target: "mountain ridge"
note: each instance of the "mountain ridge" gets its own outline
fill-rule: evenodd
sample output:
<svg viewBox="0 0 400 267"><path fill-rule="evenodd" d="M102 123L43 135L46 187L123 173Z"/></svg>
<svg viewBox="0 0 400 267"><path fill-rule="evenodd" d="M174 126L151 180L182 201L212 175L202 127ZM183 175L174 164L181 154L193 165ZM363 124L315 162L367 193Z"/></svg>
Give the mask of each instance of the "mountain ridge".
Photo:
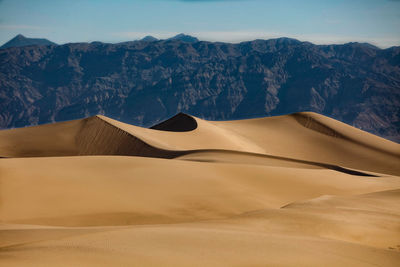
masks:
<svg viewBox="0 0 400 267"><path fill-rule="evenodd" d="M316 44L312 42L308 41L301 41L298 39L290 37L285 37L285 36L267 39L258 38L253 40L246 40L239 42L213 41L201 40L194 36L183 33L178 33L180 34L164 39L160 39L155 37L151 35L147 35L140 39L132 41L126 41L113 43L100 41L76 42L69 42L60 44L50 41L45 38L28 38L21 34L18 34L13 38L3 44L0 48L14 39L19 38L34 40L44 40L49 42L50 44L60 46L70 44L82 44L86 43L97 44L111 44L115 45L120 44L127 44L131 42L148 42L157 41L176 40L185 41L185 38L189 38L193 41L186 41L189 42L197 42L218 43L235 44L239 44L258 41L264 41L277 40L284 41L284 40L306 44L309 44L319 46L334 46L353 45L357 45L369 47L378 50L383 50L400 48L400 45L390 46L391 47L382 48L367 42L350 41L345 43L323 44ZM10 46L1 49L13 47L19 47L17 46ZM42 45L40 44L31 44L34 45Z"/></svg>
<svg viewBox="0 0 400 267"><path fill-rule="evenodd" d="M199 39L195 37L182 33L178 34L172 37L167 39L168 40L178 40L183 42L194 43L199 42Z"/></svg>

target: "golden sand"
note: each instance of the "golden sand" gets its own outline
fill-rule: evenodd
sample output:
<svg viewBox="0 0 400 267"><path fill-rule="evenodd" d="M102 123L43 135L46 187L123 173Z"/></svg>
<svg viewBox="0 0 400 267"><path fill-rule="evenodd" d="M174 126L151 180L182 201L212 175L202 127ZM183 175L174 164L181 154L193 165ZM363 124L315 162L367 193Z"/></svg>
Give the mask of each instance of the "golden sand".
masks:
<svg viewBox="0 0 400 267"><path fill-rule="evenodd" d="M339 266L400 266L400 145L367 133L342 123L315 113L298 113L284 116L236 121L208 121L182 114L149 129L134 126L101 116L66 122L16 129L0 131L0 186L0 266Z"/></svg>

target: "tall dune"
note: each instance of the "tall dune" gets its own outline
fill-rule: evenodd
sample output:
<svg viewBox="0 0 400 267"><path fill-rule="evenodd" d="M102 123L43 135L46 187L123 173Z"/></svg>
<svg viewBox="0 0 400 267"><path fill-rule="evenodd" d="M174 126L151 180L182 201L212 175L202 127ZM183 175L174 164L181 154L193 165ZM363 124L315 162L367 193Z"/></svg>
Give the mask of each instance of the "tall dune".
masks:
<svg viewBox="0 0 400 267"><path fill-rule="evenodd" d="M151 129L147 129L119 122L103 116L96 116L81 120L10 130L0 131L0 156L6 157L101 155L123 155L170 158L211 150L225 150L283 157L321 163L333 164L351 168L390 174L400 174L400 145L367 133L326 117L313 113L298 113L291 115L269 118L223 122L209 122L183 114L179 114L173 118L156 126Z"/></svg>

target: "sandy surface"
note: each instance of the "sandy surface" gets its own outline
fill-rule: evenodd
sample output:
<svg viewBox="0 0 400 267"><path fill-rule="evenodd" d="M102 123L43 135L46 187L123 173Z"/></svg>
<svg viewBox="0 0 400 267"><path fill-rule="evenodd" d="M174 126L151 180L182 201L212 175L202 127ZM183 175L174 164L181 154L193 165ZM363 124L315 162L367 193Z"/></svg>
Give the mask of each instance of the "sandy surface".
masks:
<svg viewBox="0 0 400 267"><path fill-rule="evenodd" d="M249 120L218 122L207 121L181 114L151 130L122 123L103 116L97 116L81 120L17 129L0 131L0 193L0 266L337 266L343 264L350 266L400 266L400 145L372 135L326 117L313 113L300 113L284 116Z"/></svg>

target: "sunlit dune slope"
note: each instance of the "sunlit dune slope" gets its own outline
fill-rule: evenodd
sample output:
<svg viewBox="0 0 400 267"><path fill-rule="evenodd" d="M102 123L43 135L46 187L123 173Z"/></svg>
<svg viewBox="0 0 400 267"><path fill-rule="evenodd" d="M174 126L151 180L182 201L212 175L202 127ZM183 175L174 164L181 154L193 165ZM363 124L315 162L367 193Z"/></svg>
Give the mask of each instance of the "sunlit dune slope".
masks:
<svg viewBox="0 0 400 267"><path fill-rule="evenodd" d="M165 223L189 221L201 219L218 218L240 214L247 211L265 208L278 208L295 201L313 198L323 195L348 195L400 188L400 180L394 177L367 177L348 174L331 170L276 167L246 164L220 164L135 157L119 157L93 156L91 157L71 157L4 159L0 161L2 196L1 218L3 222L17 223L76 226L95 225L117 225L151 223Z"/></svg>
<svg viewBox="0 0 400 267"><path fill-rule="evenodd" d="M355 266L397 266L400 259L399 229L400 223L400 177L365 177L322 169L290 168L242 164L210 163L122 156L92 156L88 157L69 157L6 159L0 161L1 178L0 247L0 266L47 266L55 263L59 266L83 265L89 266L131 265L152 266L187 266L194 262L207 266L246 265L334 266L339 263Z"/></svg>
<svg viewBox="0 0 400 267"><path fill-rule="evenodd" d="M226 219L174 224L157 224L126 227L47 227L8 225L0 233L0 261L6 266L49 266L53 265L62 266L187 266L193 265L214 266L335 266L339 264L347 266L398 266L400 259L400 250L398 225L399 217L399 191L393 190L364 195L357 195L349 197L337 197L327 196L279 209L262 209Z"/></svg>
<svg viewBox="0 0 400 267"><path fill-rule="evenodd" d="M31 157L54 156L102 155L136 155L152 157L161 157L170 158L176 156L173 151L168 152L148 144L110 123L99 116L95 116L85 119L58 123L17 129L0 131L0 156L5 157Z"/></svg>

